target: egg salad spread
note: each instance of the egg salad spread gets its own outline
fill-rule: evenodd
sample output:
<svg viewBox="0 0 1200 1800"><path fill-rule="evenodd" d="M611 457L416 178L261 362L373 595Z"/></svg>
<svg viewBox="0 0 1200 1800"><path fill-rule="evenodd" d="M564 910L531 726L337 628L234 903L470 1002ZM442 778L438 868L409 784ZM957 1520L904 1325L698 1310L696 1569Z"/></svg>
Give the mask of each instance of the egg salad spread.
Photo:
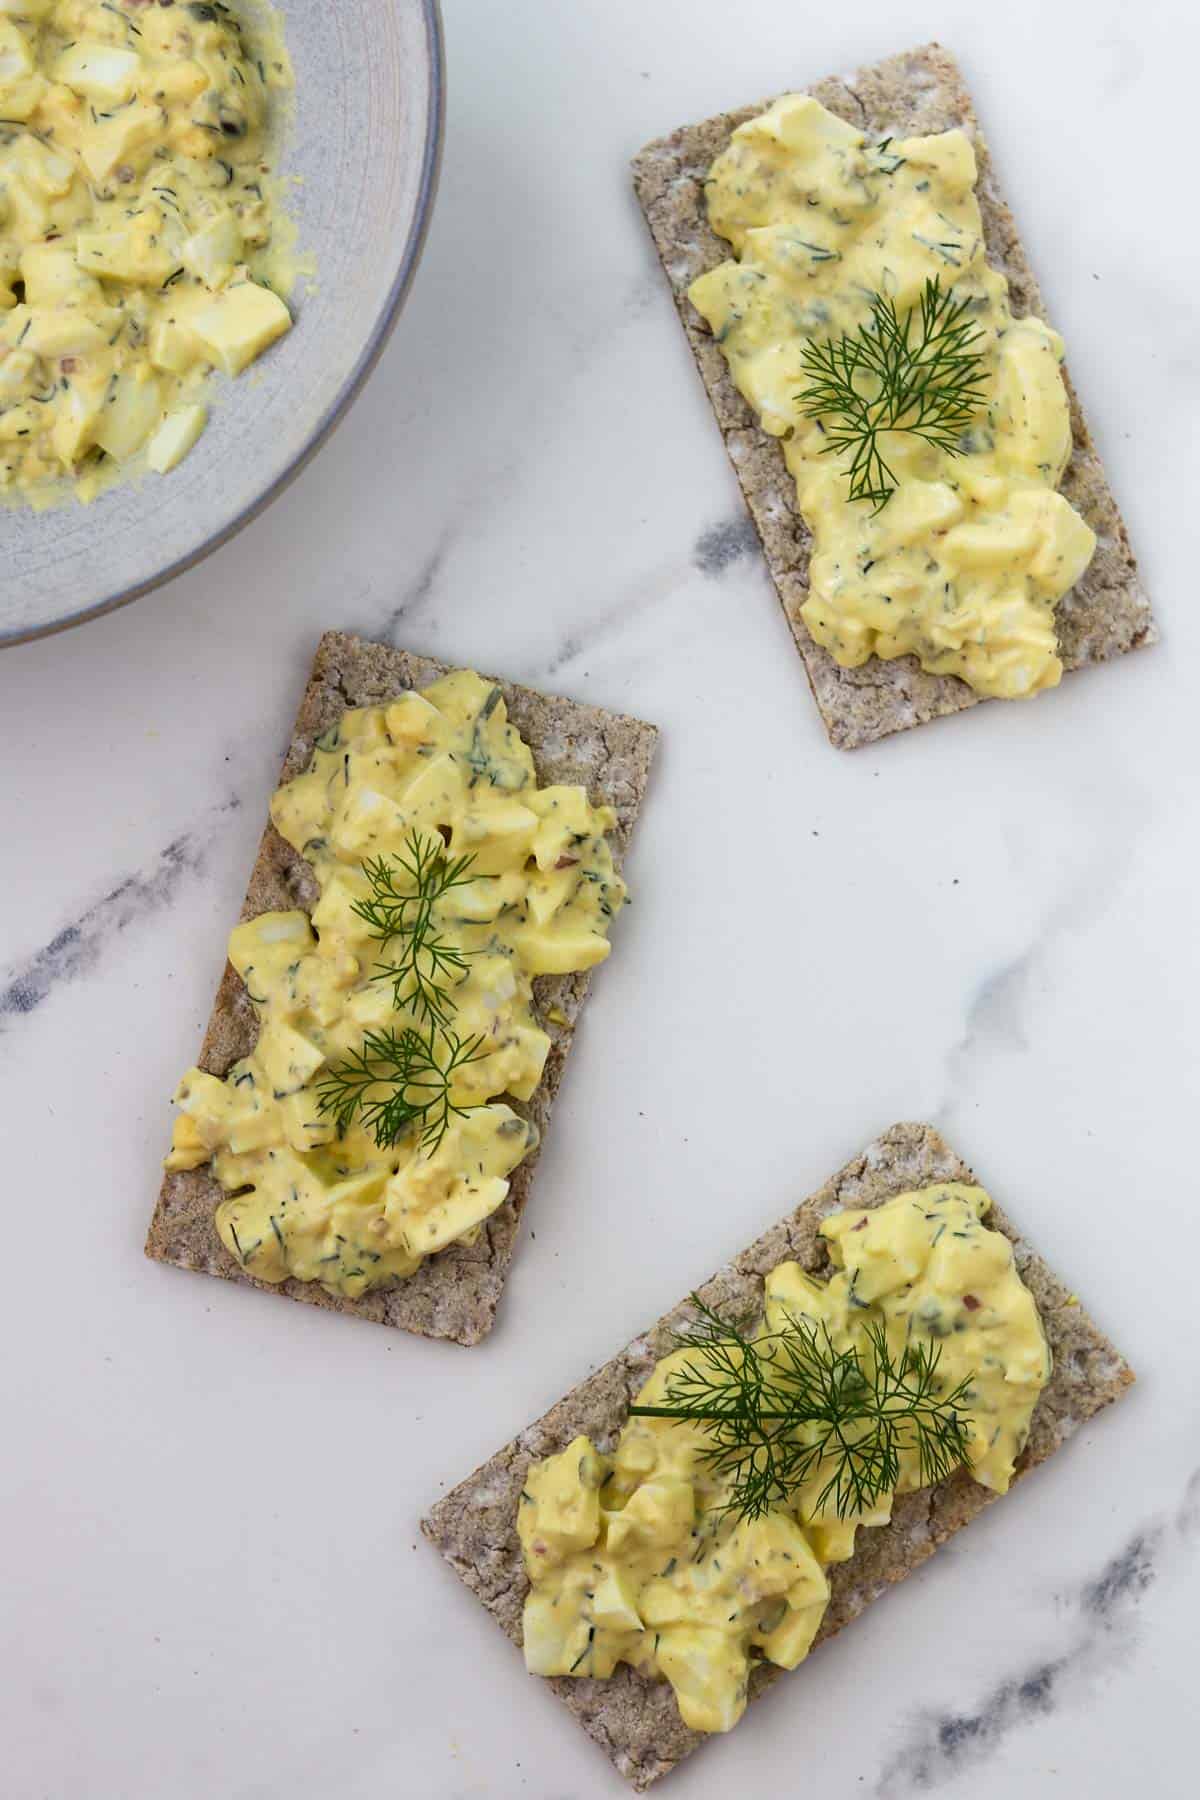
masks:
<svg viewBox="0 0 1200 1800"><path fill-rule="evenodd" d="M216 0L0 0L0 493L42 503L68 478L84 500L142 451L149 468L164 474L183 458L207 425L203 381L214 368L236 376L290 327L286 251L289 231L279 229L266 139L275 103L293 84L281 38L251 42L229 7Z"/></svg>
<svg viewBox="0 0 1200 1800"><path fill-rule="evenodd" d="M220 1240L250 1275L273 1284L294 1276L350 1299L415 1271L423 1259L454 1242L472 1243L509 1192L509 1176L537 1143L536 1127L497 1095L529 1102L540 1081L551 1042L536 1013L533 979L591 969L609 955L608 930L626 895L606 838L617 818L577 786L539 786L530 750L508 718L501 691L472 672L461 670L384 705L349 710L317 744L308 770L276 791L270 810L275 827L309 864L321 893L312 911L266 912L235 927L228 950L260 1023L256 1047L221 1080L194 1068L182 1080L169 1171L209 1164L227 1195L215 1213Z"/></svg>
<svg viewBox="0 0 1200 1800"><path fill-rule="evenodd" d="M1057 684L1063 671L1056 644L1054 607L1088 567L1095 535L1058 491L1073 443L1059 336L1037 317L1013 318L1006 279L986 261L974 150L962 130L873 144L810 97L790 94L740 127L712 166L706 186L711 228L733 245L734 257L695 280L688 295L715 335L736 385L770 435L778 437L813 539L808 598L799 611L811 635L845 668L912 653L929 673L958 676L984 696L1022 698ZM828 445L840 421L811 411L811 346L878 345L877 304L885 301L904 330L933 280L973 327L971 349L979 380L978 405L955 425L953 449L918 434L919 405L878 439L895 485L883 505L848 497L853 452ZM879 400L883 386L863 367L850 378L860 398Z"/></svg>
<svg viewBox="0 0 1200 1800"><path fill-rule="evenodd" d="M684 1723L704 1733L730 1730L745 1709L749 1671L758 1658L792 1669L807 1655L829 1600L828 1566L853 1556L857 1529L889 1521L893 1494L926 1485L916 1454L901 1452L898 1483L867 1508L841 1514L828 1498L823 1464L788 1499L751 1518L728 1509L728 1490L704 1454L712 1442L706 1425L667 1417L629 1417L610 1456L583 1437L528 1469L516 1519L530 1586L523 1615L526 1665L536 1674L608 1677L619 1661L671 1681ZM1008 1237L980 1223L992 1202L981 1188L950 1183L900 1195L874 1209L836 1212L821 1226L836 1272L817 1282L795 1262L782 1262L766 1276L761 1348L772 1357L782 1334L809 1324L834 1350L852 1346L871 1355L873 1330L897 1357L918 1345L937 1346L936 1379L947 1393L963 1384L962 1461L976 1481L998 1492L1006 1491L1051 1363L1035 1301L1019 1276ZM698 1354L686 1347L661 1360L635 1403L652 1406L671 1394L673 1377Z"/></svg>

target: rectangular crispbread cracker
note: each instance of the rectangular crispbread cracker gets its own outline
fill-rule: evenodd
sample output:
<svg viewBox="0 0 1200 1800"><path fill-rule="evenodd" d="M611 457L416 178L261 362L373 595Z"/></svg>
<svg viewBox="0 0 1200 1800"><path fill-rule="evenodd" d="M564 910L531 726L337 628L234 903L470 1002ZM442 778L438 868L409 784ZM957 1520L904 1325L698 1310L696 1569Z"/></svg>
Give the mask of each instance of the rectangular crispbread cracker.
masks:
<svg viewBox="0 0 1200 1800"><path fill-rule="evenodd" d="M528 1588L515 1524L519 1496L530 1461L560 1451L580 1432L608 1451L614 1444L632 1400L691 1313L687 1298L440 1501L421 1528L514 1644L522 1644L522 1608ZM725 1316L738 1320L761 1312L764 1275L788 1258L820 1276L831 1268L818 1224L836 1209L872 1207L899 1193L937 1182L975 1180L969 1169L930 1126L899 1123L699 1289L700 1297ZM1054 1357L1053 1377L1040 1397L1016 1476L1021 1477L1056 1450L1085 1420L1118 1397L1134 1378L1129 1366L995 1205L986 1220L1013 1241L1019 1271L1037 1302ZM609 1680L556 1677L545 1681L635 1789L641 1792L706 1740L682 1724L671 1687L620 1665ZM861 1530L854 1559L829 1569L832 1597L816 1643L833 1635L997 1497L960 1472L948 1483L897 1499L889 1526ZM763 1661L751 1675L750 1696L753 1700L785 1671Z"/></svg>
<svg viewBox="0 0 1200 1800"><path fill-rule="evenodd" d="M736 127L771 104L765 101L678 131L645 147L633 161L634 185L761 543L765 557L831 741L838 748L852 748L976 704L980 697L958 678L927 675L912 656L889 661L872 658L861 668L843 669L810 636L798 612L806 598L811 535L801 518L779 441L765 433L733 383L720 349L686 295L692 281L733 254L709 227L703 181ZM979 168L978 191L989 263L1007 276L1014 315L1044 314L1044 306L1013 218L1001 194L989 152L956 61L942 46L932 44L802 89L875 140L962 128L973 141ZM1060 653L1069 671L1155 642L1155 626L1126 530L1068 375L1074 447L1061 490L1097 533L1098 549L1086 573L1056 608Z"/></svg>
<svg viewBox="0 0 1200 1800"><path fill-rule="evenodd" d="M272 1293L413 1332L469 1345L479 1342L492 1327L537 1161L536 1152L514 1171L508 1199L487 1222L474 1246L454 1245L425 1261L411 1277L355 1300L329 1296L317 1284L292 1280L276 1285L256 1281L227 1251L216 1234L214 1213L223 1191L206 1168L165 1176L149 1230L145 1253L158 1260L255 1286ZM612 840L618 866L643 797L658 730L641 721L499 680L510 719L530 747L540 783L583 784L593 802L611 804L618 817ZM285 782L307 768L315 742L348 708L385 702L406 689L426 686L448 672L446 664L332 631L321 638L280 777ZM533 992L551 1044L542 1083L528 1104L506 1098L544 1133L589 983L588 973L536 978ZM241 914L244 920L269 910L312 907L318 892L308 865L268 822ZM258 1022L239 975L227 963L200 1054L199 1066L218 1077L252 1049Z"/></svg>

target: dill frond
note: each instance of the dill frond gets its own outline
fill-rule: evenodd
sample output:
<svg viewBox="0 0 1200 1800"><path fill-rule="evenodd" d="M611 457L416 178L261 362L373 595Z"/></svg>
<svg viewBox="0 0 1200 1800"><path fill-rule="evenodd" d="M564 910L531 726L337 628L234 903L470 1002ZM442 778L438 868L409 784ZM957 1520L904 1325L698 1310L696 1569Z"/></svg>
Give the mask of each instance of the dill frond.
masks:
<svg viewBox="0 0 1200 1800"><path fill-rule="evenodd" d="M447 1025L450 1015L449 988L466 973L471 952L452 944L439 930L433 909L450 891L470 881L474 857L468 854L450 860L439 834L426 836L414 829L406 838L404 851L394 857L380 856L366 861L362 868L371 889L370 898L354 902L352 909L386 947L396 941L400 950L395 960L379 964L373 979L392 983L394 1008L411 1010L427 1027Z"/></svg>
<svg viewBox="0 0 1200 1800"><path fill-rule="evenodd" d="M362 1047L328 1070L315 1087L320 1114L331 1117L342 1135L357 1118L382 1149L391 1146L410 1128L419 1128L420 1145L431 1156L441 1144L453 1115L464 1116L472 1109L453 1102L453 1081L457 1071L486 1054L482 1035L466 1040L432 1025L424 1034L409 1027L366 1032Z"/></svg>
<svg viewBox="0 0 1200 1800"><path fill-rule="evenodd" d="M754 1337L744 1333L692 1295L698 1318L679 1346L694 1353L669 1376L662 1406L631 1405L631 1416L659 1417L702 1426L711 1441L701 1456L713 1475L727 1485L727 1496L719 1510L751 1520L789 1502L811 1481L824 1478L812 1506L816 1514L830 1505L842 1520L866 1511L898 1484L902 1452L914 1451L925 1483L943 1480L966 1459L967 1422L962 1409L971 1378L943 1395L938 1375L940 1348L912 1347L893 1358L882 1322L866 1323L866 1347L838 1348L825 1325L789 1313L784 1330Z"/></svg>
<svg viewBox="0 0 1200 1800"><path fill-rule="evenodd" d="M971 302L942 289L938 276L927 280L919 305L900 319L892 300L877 294L872 301L870 319L855 332L806 346L802 358L807 381L799 396L804 416L823 420L827 439L823 453L850 452L849 499L871 501L880 512L896 489L896 478L879 445L882 432L905 431L952 455L963 454L962 434L984 404L982 332L967 316Z"/></svg>

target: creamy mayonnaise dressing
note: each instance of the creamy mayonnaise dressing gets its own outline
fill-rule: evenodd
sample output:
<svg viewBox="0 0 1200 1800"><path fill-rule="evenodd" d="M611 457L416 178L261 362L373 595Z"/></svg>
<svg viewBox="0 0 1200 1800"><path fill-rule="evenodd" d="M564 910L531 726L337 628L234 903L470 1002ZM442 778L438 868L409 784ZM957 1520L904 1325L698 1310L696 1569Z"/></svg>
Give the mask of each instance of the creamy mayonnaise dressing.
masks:
<svg viewBox="0 0 1200 1800"><path fill-rule="evenodd" d="M147 466L163 474L182 460L206 426L203 381L214 368L236 376L290 327L285 232L279 232L266 136L279 100L293 84L281 36L250 40L231 8L214 0L0 0L0 492L43 501L68 477L80 499L92 498L106 478L144 451Z"/></svg>
<svg viewBox="0 0 1200 1800"><path fill-rule="evenodd" d="M1054 607L1084 571L1095 549L1095 535L1057 490L1071 451L1071 433L1060 337L1036 317L1013 318L1005 277L986 263L973 146L961 130L875 145L808 96L789 95L737 129L706 183L711 227L734 246L735 257L695 280L688 294L719 342L734 382L782 449L814 541L803 620L814 638L844 667L912 652L930 673L957 675L982 694L1013 699L1056 685L1063 669L1056 647ZM885 296L906 318L934 276L957 299L968 299L983 355L984 404L953 455L903 431L886 432L882 445L898 486L881 510L847 497L848 452L826 453L823 422L803 416L805 345L854 333L870 320L873 297Z"/></svg>
<svg viewBox="0 0 1200 1800"><path fill-rule="evenodd" d="M601 1456L585 1436L529 1468L519 1506L518 1529L531 1586L524 1612L525 1658L533 1673L606 1677L620 1661L671 1681L684 1722L698 1731L728 1731L744 1712L751 1664L761 1657L790 1669L806 1656L828 1604L827 1566L853 1556L857 1529L889 1521L893 1495L883 1494L869 1512L839 1518L831 1500L817 1505L828 1474L822 1465L791 1502L750 1521L720 1512L728 1487L702 1460L710 1438L701 1424L638 1416L627 1419L612 1456ZM915 1343L938 1349L937 1388L948 1395L966 1378L967 1469L977 1482L1006 1492L1052 1363L1036 1306L1016 1268L1010 1239L981 1225L991 1199L981 1188L949 1183L898 1196L875 1209L835 1212L821 1227L837 1272L817 1282L795 1262L781 1263L766 1276L764 1334L778 1334L799 1318L827 1329L834 1345L869 1354L868 1321L882 1324L893 1357ZM664 1357L636 1399L639 1405L663 1405L671 1376L698 1353L684 1349ZM898 1493L923 1485L914 1452L903 1453Z"/></svg>
<svg viewBox="0 0 1200 1800"><path fill-rule="evenodd" d="M470 1242L509 1193L509 1175L537 1143L536 1127L496 1095L528 1102L541 1079L551 1040L538 1020L532 979L590 969L609 955L609 925L627 897L605 837L617 822L611 807L591 805L581 786L539 786L531 753L508 717L501 691L467 670L385 705L348 711L318 743L309 770L279 789L270 806L274 825L311 866L321 893L312 911L267 912L236 927L228 951L260 1023L256 1048L221 1080L195 1068L184 1077L168 1170L208 1164L228 1195L215 1216L222 1243L251 1275L271 1283L294 1276L350 1298L414 1272L424 1258L455 1242ZM383 1149L357 1119L340 1134L316 1093L325 1072L362 1047L366 1031L427 1029L428 1021L379 974L389 950L354 907L372 898L364 861L387 858L401 887L414 832L445 838L449 858L470 855L469 878L435 902L439 940L460 958L449 970L449 1028L463 1040L482 1039L480 1055L454 1072L451 1098L458 1109L438 1147L427 1150L413 1128Z"/></svg>

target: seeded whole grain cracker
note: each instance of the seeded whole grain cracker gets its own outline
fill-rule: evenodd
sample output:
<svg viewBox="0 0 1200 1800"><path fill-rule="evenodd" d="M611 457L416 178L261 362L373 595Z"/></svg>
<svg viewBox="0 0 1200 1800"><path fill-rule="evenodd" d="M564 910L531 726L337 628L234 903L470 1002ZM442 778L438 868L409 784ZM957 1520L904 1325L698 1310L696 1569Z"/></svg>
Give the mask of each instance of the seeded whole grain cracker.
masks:
<svg viewBox="0 0 1200 1800"><path fill-rule="evenodd" d="M291 1279L277 1285L257 1281L229 1254L217 1235L213 1215L224 1193L207 1168L170 1173L163 1180L145 1248L157 1260L247 1284L285 1297L428 1336L473 1346L492 1328L537 1161L537 1152L514 1170L508 1199L486 1223L474 1246L455 1244L423 1262L413 1275L355 1300L327 1295L317 1284ZM642 721L499 681L510 719L530 747L540 784L583 784L594 802L615 808L614 859L619 865L645 791L658 730ZM348 708L384 703L406 689L426 686L449 672L446 664L332 631L321 639L279 780L289 780L307 768L315 742ZM505 1098L544 1133L590 979L585 973L536 977L533 994L552 1044L541 1083L529 1104ZM308 865L268 821L242 910L243 920L274 909L312 908L318 888ZM240 977L227 963L200 1054L198 1066L219 1077L251 1051L259 1025Z"/></svg>
<svg viewBox="0 0 1200 1800"><path fill-rule="evenodd" d="M421 1529L515 1645L522 1643L522 1609L528 1589L515 1522L519 1496L530 1462L561 1450L581 1432L606 1451L613 1448L631 1402L692 1312L687 1298L432 1507ZM943 1181L974 1182L974 1175L932 1127L898 1123L698 1290L703 1301L724 1315L742 1319L762 1310L764 1276L781 1261L793 1259L819 1277L832 1268L818 1225L835 1209L874 1207L897 1194ZM986 1221L1011 1239L1020 1273L1036 1301L1053 1355L1053 1375L1039 1399L1014 1479L1019 1479L1061 1446L1082 1423L1119 1396L1134 1378L1129 1366L995 1203ZM890 1525L860 1530L855 1557L828 1570L832 1598L815 1642L830 1638L890 1586L912 1572L944 1541L998 1497L960 1472L944 1484L896 1498ZM531 1685L550 1687L635 1789L641 1792L706 1740L682 1723L669 1682L647 1679L622 1663L608 1680L530 1677ZM752 1701L786 1671L761 1661L750 1676Z"/></svg>
<svg viewBox="0 0 1200 1800"><path fill-rule="evenodd" d="M768 566L831 741L838 748L854 748L968 707L982 698L957 677L926 674L912 655L888 661L874 656L860 668L844 669L812 639L799 613L806 598L811 535L801 517L779 441L764 432L732 381L720 349L686 295L692 280L730 257L730 246L709 228L703 183L716 156L725 149L735 128L770 105L766 101L680 130L645 147L633 161L634 186L759 537ZM957 64L943 47L932 44L801 89L872 138L929 134L960 126L972 141L980 170L977 188L989 263L1007 276L1013 314L1046 316L1040 294ZM1060 489L1097 534L1097 549L1089 568L1055 609L1060 653L1067 671L1103 661L1156 641L1156 628L1125 527L1068 375L1074 449Z"/></svg>

